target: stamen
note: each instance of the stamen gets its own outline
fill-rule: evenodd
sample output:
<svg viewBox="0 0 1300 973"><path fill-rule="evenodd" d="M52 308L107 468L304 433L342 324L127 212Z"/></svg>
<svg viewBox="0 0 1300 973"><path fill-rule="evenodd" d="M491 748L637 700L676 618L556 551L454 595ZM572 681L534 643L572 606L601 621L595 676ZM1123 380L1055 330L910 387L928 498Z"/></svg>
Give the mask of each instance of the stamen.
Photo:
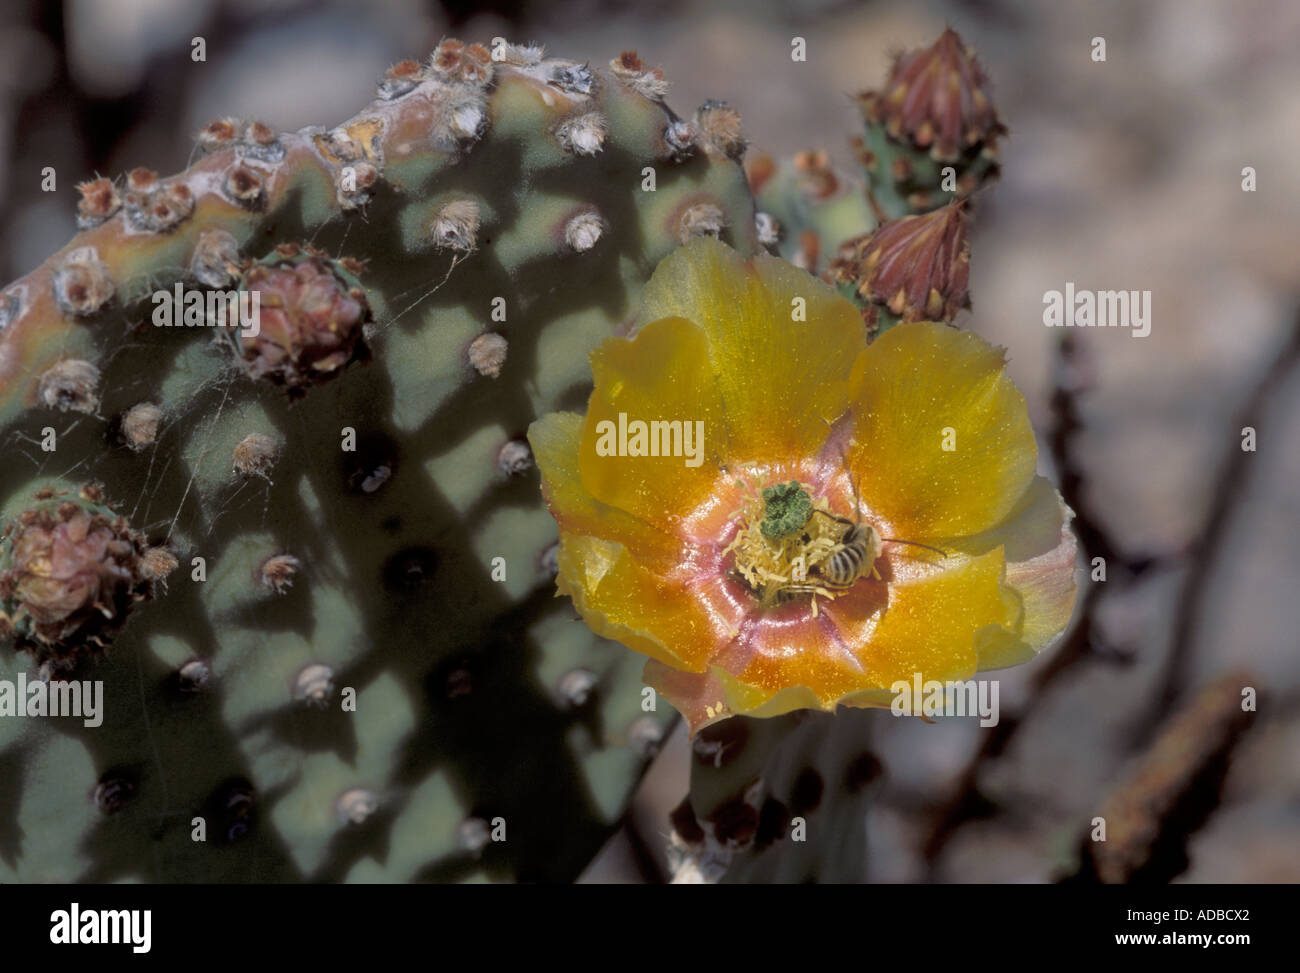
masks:
<svg viewBox="0 0 1300 973"><path fill-rule="evenodd" d="M739 513L741 528L722 554L734 554L734 573L767 607L800 595L810 595L813 616L818 614L817 596L832 600L836 593L816 581L815 569L839 548L845 530L844 521L822 505L813 503L809 486L795 481L767 486L760 495L749 489L749 498ZM814 517L818 511L827 516Z"/></svg>

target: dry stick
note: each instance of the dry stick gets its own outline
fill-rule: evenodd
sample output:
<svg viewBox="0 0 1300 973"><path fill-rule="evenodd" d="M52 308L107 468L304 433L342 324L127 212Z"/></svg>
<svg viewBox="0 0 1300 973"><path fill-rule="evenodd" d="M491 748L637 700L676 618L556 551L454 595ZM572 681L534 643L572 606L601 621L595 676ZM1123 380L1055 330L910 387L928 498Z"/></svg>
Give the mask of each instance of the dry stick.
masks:
<svg viewBox="0 0 1300 973"><path fill-rule="evenodd" d="M1201 829L1220 802L1220 792L1232 752L1255 712L1242 708L1241 688L1253 680L1249 674L1237 671L1223 675L1201 688L1169 721L1104 802L1098 814L1108 830L1103 842L1084 834L1077 880L1110 883L1165 883L1182 873L1188 866L1187 847L1191 836Z"/></svg>
<svg viewBox="0 0 1300 973"><path fill-rule="evenodd" d="M1161 669L1156 703L1143 712L1130 751L1144 753L1098 813L1112 828L1105 844L1083 840L1079 871L1071 879L1102 882L1169 881L1187 867L1186 847L1192 835L1201 829L1217 807L1226 762L1249 719L1239 704L1239 689L1251 679L1243 673L1231 673L1205 686L1186 706L1190 667L1212 571L1198 566L1214 562L1207 555L1218 549L1236 504L1247 488L1251 454L1240 448L1234 433L1221 461L1205 523L1186 555L1188 565L1176 607L1169 648ZM1234 428L1258 423L1271 398L1300 359L1300 314L1273 363L1242 406ZM1170 720L1169 714L1180 705L1182 710Z"/></svg>

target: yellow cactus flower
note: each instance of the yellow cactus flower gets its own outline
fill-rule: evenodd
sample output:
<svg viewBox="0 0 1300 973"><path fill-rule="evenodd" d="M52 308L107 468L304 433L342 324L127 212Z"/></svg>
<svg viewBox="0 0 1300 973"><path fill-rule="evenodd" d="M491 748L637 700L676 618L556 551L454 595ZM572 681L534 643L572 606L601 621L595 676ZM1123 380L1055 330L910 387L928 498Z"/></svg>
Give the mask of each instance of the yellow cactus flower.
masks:
<svg viewBox="0 0 1300 973"><path fill-rule="evenodd" d="M775 257L745 262L725 245L708 238L693 241L662 262L645 290L634 337L608 339L591 357L595 387L585 416L557 412L535 422L529 432L547 502L560 527L559 586L593 630L648 656L644 679L683 713L693 731L732 714L771 716L799 708L889 705L896 682L966 680L976 672L1023 663L1054 641L1069 622L1076 592L1070 513L1046 478L1036 476L1036 446L1023 397L1005 374L1003 352L973 334L930 322L898 325L868 345L859 312L829 286Z"/></svg>

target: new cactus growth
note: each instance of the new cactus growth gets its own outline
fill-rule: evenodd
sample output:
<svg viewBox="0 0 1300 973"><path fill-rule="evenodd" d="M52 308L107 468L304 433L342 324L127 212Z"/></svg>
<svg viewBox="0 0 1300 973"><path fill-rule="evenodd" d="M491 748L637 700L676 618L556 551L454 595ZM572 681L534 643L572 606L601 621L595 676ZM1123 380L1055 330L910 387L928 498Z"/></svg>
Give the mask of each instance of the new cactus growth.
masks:
<svg viewBox="0 0 1300 973"><path fill-rule="evenodd" d="M746 169L759 213L762 242L769 250L816 275L822 273L840 241L858 236L875 225L875 218L862 185L835 172L825 151L808 151L778 163L768 156L757 156L747 164Z"/></svg>

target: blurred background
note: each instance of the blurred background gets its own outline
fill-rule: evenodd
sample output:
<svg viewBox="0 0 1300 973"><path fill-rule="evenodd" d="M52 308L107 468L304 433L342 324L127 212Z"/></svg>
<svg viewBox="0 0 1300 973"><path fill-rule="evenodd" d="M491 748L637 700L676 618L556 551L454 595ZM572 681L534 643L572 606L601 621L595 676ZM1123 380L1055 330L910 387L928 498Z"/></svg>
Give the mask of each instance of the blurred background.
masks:
<svg viewBox="0 0 1300 973"><path fill-rule="evenodd" d="M1010 136L1003 144L1003 180L981 198L973 223L970 327L1005 347L1041 438L1040 464L1075 504L1087 555L1107 558L1107 579L1082 598L1076 630L1048 657L1000 675L1003 724L991 732L970 721L873 720L878 773L843 853L867 856L851 870L873 881L1052 881L1089 872L1079 853L1090 820L1104 808L1179 807L1159 824L1170 833L1141 861L1141 878L1196 882L1300 881L1300 458L1300 123L1300 5L1284 0L861 2L766 0L759 2L432 0L11 0L0 14L0 279L15 279L65 244L75 230L67 194L41 193L41 167L54 166L61 182L147 165L167 174L186 166L198 127L221 114L258 118L281 130L340 121L373 97L374 80L395 60L426 55L444 33L487 44L493 36L544 43L554 55L601 63L631 47L673 83L668 102L685 114L708 97L727 100L741 110L753 154L824 148L847 174L855 170L847 139L860 129L851 94L882 83L894 52L931 43L948 23L979 51ZM655 881L667 876L668 814L686 792L693 753L680 729L656 760L623 831L586 873L590 881ZM1074 332L1071 348L1042 323L1043 294L1072 280L1079 288L1151 290L1151 336L1136 340L1124 329ZM1194 695L1221 675L1230 701L1242 684L1259 689L1259 712L1243 732L1224 730L1224 689ZM807 62L791 62L792 37L807 39ZM205 38L207 62L191 62L191 37ZM1152 745L1177 712L1186 714L1153 754ZM1092 38L1106 38L1106 62L1091 61ZM1256 452L1240 449L1245 425L1257 430ZM1242 192L1242 169L1254 167L1258 190Z"/></svg>

